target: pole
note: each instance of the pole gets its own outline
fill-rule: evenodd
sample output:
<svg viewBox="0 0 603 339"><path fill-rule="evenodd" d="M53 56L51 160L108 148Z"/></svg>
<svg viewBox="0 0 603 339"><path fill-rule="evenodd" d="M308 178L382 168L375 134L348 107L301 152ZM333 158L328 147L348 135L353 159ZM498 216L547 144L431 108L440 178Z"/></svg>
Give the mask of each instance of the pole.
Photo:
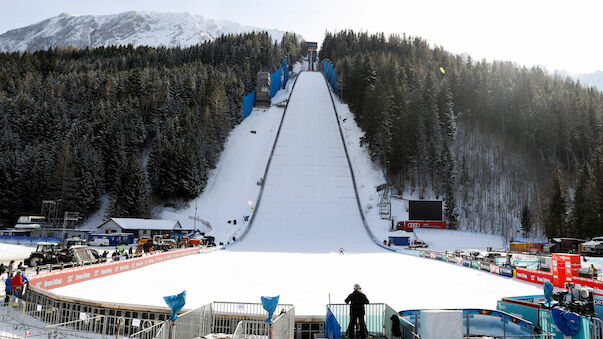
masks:
<svg viewBox="0 0 603 339"><path fill-rule="evenodd" d="M198 200L198 196L195 202L195 210L194 227L194 231L196 230L197 214Z"/></svg>

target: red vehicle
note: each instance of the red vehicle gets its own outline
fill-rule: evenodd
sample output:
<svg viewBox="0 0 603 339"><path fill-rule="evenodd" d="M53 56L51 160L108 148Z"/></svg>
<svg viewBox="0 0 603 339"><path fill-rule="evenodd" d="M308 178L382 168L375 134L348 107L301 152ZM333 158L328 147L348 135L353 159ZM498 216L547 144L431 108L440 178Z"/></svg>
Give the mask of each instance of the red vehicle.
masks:
<svg viewBox="0 0 603 339"><path fill-rule="evenodd" d="M397 230L403 230L407 232L413 232L413 228L429 228L442 229L446 229L446 221L401 221L397 223Z"/></svg>
<svg viewBox="0 0 603 339"><path fill-rule="evenodd" d="M529 252L532 254L542 253L544 248L544 244L540 243L533 243L529 248Z"/></svg>

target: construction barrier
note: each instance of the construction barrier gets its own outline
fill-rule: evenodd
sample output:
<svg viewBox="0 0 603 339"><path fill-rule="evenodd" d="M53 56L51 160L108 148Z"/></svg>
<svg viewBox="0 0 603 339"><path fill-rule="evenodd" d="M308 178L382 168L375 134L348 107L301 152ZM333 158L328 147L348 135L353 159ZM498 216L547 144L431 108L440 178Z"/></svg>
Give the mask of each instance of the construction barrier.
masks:
<svg viewBox="0 0 603 339"><path fill-rule="evenodd" d="M30 278L30 285L48 290L65 286L89 280L136 269L156 263L181 257L199 253L200 249L195 247L153 254L142 257L80 267L38 274Z"/></svg>

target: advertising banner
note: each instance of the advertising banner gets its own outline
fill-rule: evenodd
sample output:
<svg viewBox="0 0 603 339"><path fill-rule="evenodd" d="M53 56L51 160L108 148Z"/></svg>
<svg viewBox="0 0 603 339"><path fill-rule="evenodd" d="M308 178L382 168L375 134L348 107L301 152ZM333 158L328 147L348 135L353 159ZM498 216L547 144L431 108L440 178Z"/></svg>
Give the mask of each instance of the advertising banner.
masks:
<svg viewBox="0 0 603 339"><path fill-rule="evenodd" d="M543 284L547 281L553 281L553 277L552 273L548 272L532 270L524 268L518 267L516 270L516 275L517 279L530 282L539 284Z"/></svg>
<svg viewBox="0 0 603 339"><path fill-rule="evenodd" d="M601 296L603 296L603 281L588 278L578 277L573 277L573 282L577 288L578 286L583 287L588 287L593 289L595 294Z"/></svg>
<svg viewBox="0 0 603 339"><path fill-rule="evenodd" d="M500 275L500 273L501 275L500 268L498 265L494 264L490 264L490 271L491 273Z"/></svg>
<svg viewBox="0 0 603 339"><path fill-rule="evenodd" d="M152 264L185 256L199 253L199 248L195 247L148 255L142 257L104 263L60 270L38 274L30 278L30 284L43 289L48 290L88 280L111 275L143 267Z"/></svg>

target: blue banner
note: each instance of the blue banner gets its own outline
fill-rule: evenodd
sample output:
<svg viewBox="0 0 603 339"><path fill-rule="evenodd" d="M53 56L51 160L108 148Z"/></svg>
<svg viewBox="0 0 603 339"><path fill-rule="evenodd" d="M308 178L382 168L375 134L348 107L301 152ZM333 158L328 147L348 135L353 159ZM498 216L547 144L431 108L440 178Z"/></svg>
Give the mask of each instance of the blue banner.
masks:
<svg viewBox="0 0 603 339"><path fill-rule="evenodd" d="M289 76L289 72L287 60L285 58L284 62L283 71L284 71L283 78L283 84L282 88L284 89L285 88L288 81Z"/></svg>
<svg viewBox="0 0 603 339"><path fill-rule="evenodd" d="M281 85L282 67L281 67L274 73L270 74L271 84L271 92L270 96L271 98L275 96L277 92L281 89Z"/></svg>
<svg viewBox="0 0 603 339"><path fill-rule="evenodd" d="M272 322L272 317L275 311L278 304L279 298L281 296L271 297L263 297L262 295L261 299L262 305L264 309L268 312L268 317L266 320L267 324Z"/></svg>
<svg viewBox="0 0 603 339"><path fill-rule="evenodd" d="M323 64L323 72L327 81L335 93L338 94L338 75L330 61L323 61L322 66Z"/></svg>
<svg viewBox="0 0 603 339"><path fill-rule="evenodd" d="M169 306L172 311L170 318L171 321L174 322L178 319L177 313L182 310L185 304L186 292L187 291L184 291L179 294L176 295L163 297L165 302Z"/></svg>
<svg viewBox="0 0 603 339"><path fill-rule="evenodd" d="M341 327L336 318L331 311L331 310L328 306L327 308L327 312L325 328L326 326L326 334L329 339L340 339L341 337Z"/></svg>
<svg viewBox="0 0 603 339"><path fill-rule="evenodd" d="M243 102L243 119L247 118L250 114L253 108L255 101L255 91L252 91L252 92L245 96L244 95Z"/></svg>

